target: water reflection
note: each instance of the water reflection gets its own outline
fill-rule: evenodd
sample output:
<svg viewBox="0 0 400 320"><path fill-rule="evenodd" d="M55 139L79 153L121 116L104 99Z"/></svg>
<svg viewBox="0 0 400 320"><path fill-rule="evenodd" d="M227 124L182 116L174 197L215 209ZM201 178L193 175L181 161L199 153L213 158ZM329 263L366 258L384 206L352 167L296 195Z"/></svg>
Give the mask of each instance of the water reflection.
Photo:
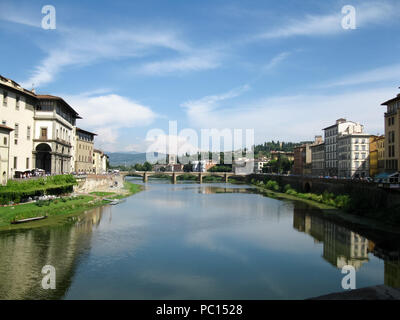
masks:
<svg viewBox="0 0 400 320"><path fill-rule="evenodd" d="M177 185L150 183L145 190L119 205L93 209L61 226L45 227L37 229L0 233L0 299L60 299L65 298L112 299L250 299L305 298L340 290L341 268L345 265L353 265L357 271L357 285L362 286L384 284L400 288L400 260L395 258L394 249L389 250L350 228L329 221L316 214L313 209L303 203L276 200L257 195L251 187L220 184L181 184ZM41 268L47 264L55 265L57 272L57 290L43 290L41 286Z"/></svg>
<svg viewBox="0 0 400 320"><path fill-rule="evenodd" d="M77 265L82 254L89 250L92 230L98 226L105 213L111 218L108 206L91 210L85 214L71 219L69 223L62 226L42 228L9 232L1 232L0 237L0 299L59 299L64 296L70 285ZM41 284L42 278L41 269L48 264L53 265L56 269L56 290L43 290Z"/></svg>
<svg viewBox="0 0 400 320"><path fill-rule="evenodd" d="M369 261L368 254L374 246L373 242L354 232L342 226L338 225L314 215L309 214L295 208L293 216L293 227L298 230L307 234L313 237L315 241L323 243L323 258L328 262L337 268L341 268L346 265L352 265L356 270L360 269L363 264Z"/></svg>

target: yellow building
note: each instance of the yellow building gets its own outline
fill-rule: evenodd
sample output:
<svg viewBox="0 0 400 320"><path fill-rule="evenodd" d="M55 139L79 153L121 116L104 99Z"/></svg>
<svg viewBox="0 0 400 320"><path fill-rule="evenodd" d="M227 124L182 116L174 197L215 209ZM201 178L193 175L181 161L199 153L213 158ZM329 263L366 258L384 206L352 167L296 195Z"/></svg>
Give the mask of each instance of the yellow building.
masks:
<svg viewBox="0 0 400 320"><path fill-rule="evenodd" d="M8 177L8 170L9 164L8 166L10 139L10 133L13 129L10 128L4 125L0 125L0 185L4 185L7 183Z"/></svg>
<svg viewBox="0 0 400 320"><path fill-rule="evenodd" d="M385 136L371 136L370 141L370 153L369 157L370 165L370 176L373 177L378 174L383 172L384 170L384 148Z"/></svg>
<svg viewBox="0 0 400 320"><path fill-rule="evenodd" d="M93 166L94 138L96 134L76 127L75 144L75 171L78 173L93 173Z"/></svg>

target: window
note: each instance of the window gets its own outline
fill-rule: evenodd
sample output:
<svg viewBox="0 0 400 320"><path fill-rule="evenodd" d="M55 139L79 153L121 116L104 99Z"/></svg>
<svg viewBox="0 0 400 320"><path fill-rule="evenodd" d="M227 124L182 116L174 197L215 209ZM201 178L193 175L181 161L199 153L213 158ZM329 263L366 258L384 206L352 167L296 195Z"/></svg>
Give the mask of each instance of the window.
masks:
<svg viewBox="0 0 400 320"><path fill-rule="evenodd" d="M17 157L14 157L14 169L17 169Z"/></svg>
<svg viewBox="0 0 400 320"><path fill-rule="evenodd" d="M47 128L41 128L41 134L40 138L43 139L45 139L46 141L47 137Z"/></svg>
<svg viewBox="0 0 400 320"><path fill-rule="evenodd" d="M4 137L3 141L4 145L7 145L7 137Z"/></svg>
<svg viewBox="0 0 400 320"><path fill-rule="evenodd" d="M7 91L3 91L3 106L7 106L7 101L8 95Z"/></svg>
<svg viewBox="0 0 400 320"><path fill-rule="evenodd" d="M27 140L30 140L31 136L31 128L29 125L27 128Z"/></svg>
<svg viewBox="0 0 400 320"><path fill-rule="evenodd" d="M15 145L19 144L18 143L18 139L15 139L14 142Z"/></svg>
<svg viewBox="0 0 400 320"><path fill-rule="evenodd" d="M2 125L6 125L6 120L2 120Z"/></svg>
<svg viewBox="0 0 400 320"><path fill-rule="evenodd" d="M16 110L19 110L20 104L20 97L18 96L16 96Z"/></svg>
<svg viewBox="0 0 400 320"><path fill-rule="evenodd" d="M16 122L15 126L14 135L15 138L18 138L19 132L19 126Z"/></svg>
<svg viewBox="0 0 400 320"><path fill-rule="evenodd" d="M29 158L26 158L26 169L29 169Z"/></svg>

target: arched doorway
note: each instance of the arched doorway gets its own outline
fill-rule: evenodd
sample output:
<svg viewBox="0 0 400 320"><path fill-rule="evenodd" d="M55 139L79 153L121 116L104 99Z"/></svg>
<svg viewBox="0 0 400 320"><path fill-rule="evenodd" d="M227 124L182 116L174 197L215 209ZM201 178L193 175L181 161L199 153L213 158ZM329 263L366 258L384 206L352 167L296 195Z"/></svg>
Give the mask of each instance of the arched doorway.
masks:
<svg viewBox="0 0 400 320"><path fill-rule="evenodd" d="M45 143L40 143L36 148L36 168L45 170L45 172L51 172L51 149L49 145Z"/></svg>

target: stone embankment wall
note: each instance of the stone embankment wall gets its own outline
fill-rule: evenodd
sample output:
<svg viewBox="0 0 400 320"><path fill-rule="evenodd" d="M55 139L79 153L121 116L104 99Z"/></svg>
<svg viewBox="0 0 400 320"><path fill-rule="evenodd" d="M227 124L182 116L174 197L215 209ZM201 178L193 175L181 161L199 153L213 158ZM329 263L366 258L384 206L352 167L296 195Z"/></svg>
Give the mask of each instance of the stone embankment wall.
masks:
<svg viewBox="0 0 400 320"><path fill-rule="evenodd" d="M78 184L77 186L74 186L74 192L81 193L88 193L96 191L108 191L111 186L119 188L123 187L123 176L117 175L88 175L81 178L77 178Z"/></svg>

